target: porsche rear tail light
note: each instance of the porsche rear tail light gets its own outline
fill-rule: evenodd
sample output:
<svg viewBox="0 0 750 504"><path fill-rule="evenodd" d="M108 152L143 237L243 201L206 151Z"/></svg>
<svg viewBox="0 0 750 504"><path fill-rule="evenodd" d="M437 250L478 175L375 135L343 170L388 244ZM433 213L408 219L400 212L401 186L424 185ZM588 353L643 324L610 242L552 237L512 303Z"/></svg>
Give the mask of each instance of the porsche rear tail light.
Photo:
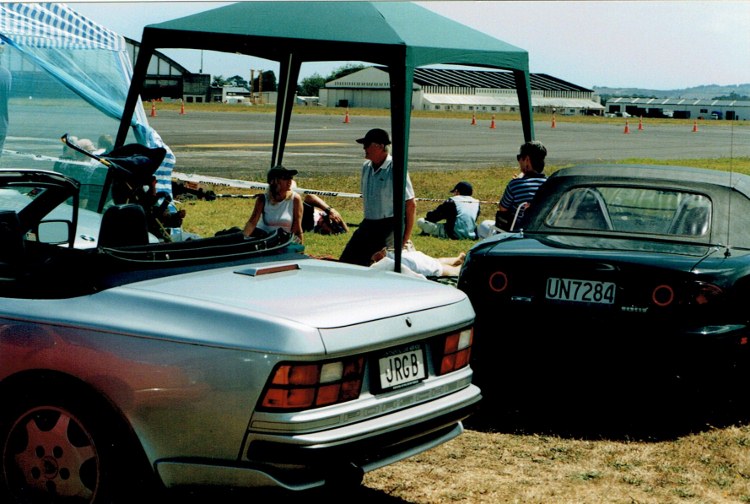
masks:
<svg viewBox="0 0 750 504"><path fill-rule="evenodd" d="M323 363L286 363L277 365L261 399L261 409L269 411L289 411L320 407L352 400L358 398L361 390L364 368L364 357L346 359Z"/></svg>
<svg viewBox="0 0 750 504"><path fill-rule="evenodd" d="M442 355L438 375L443 375L470 365L469 364L471 352L471 348L473 341L473 328L469 328L458 332L450 334L444 337L442 351Z"/></svg>

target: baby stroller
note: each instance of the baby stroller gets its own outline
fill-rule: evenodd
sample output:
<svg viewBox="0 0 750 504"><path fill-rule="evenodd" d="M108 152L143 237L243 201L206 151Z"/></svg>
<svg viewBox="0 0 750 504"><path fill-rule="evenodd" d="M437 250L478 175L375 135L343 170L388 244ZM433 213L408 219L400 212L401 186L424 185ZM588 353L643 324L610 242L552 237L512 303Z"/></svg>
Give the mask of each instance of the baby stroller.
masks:
<svg viewBox="0 0 750 504"><path fill-rule="evenodd" d="M111 186L112 201L115 205L136 204L142 207L147 219L148 231L162 241L172 241L169 233L166 228L180 228L186 211L170 212L169 207L172 198L168 193L156 190L156 178L154 174L161 164L166 154L166 148L151 148L138 144L125 145L100 156L87 151L69 140L67 133L60 138L67 146L100 162L109 169L105 188Z"/></svg>

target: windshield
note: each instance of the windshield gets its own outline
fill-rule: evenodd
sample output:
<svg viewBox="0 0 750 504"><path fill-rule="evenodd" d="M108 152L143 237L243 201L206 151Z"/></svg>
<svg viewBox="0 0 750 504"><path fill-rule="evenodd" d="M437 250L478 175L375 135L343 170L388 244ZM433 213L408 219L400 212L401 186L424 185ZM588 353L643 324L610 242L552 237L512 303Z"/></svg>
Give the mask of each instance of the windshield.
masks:
<svg viewBox="0 0 750 504"><path fill-rule="evenodd" d="M710 232L712 202L708 197L702 194L672 190L663 190L635 187L601 186L574 187L564 193L545 218L545 223L548 227L600 231L604 230L634 234L651 234L675 236L707 236Z"/></svg>

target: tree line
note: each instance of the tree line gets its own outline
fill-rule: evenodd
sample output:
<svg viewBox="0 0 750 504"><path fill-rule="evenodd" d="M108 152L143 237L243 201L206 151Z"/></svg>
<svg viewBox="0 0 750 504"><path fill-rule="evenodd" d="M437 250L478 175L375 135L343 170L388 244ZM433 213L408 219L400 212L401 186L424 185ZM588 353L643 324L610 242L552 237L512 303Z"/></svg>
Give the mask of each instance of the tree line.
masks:
<svg viewBox="0 0 750 504"><path fill-rule="evenodd" d="M303 79L297 85L297 94L301 96L317 96L319 89L323 87L326 82L340 78L365 68L364 64L347 64L335 69L325 77L316 72L310 76ZM213 78L211 85L220 87L230 85L244 88L250 90L256 91L260 90L265 91L277 91L277 79L275 73L271 70L262 72L252 81L252 89L249 82L241 76L237 75L225 78L224 76L218 75Z"/></svg>

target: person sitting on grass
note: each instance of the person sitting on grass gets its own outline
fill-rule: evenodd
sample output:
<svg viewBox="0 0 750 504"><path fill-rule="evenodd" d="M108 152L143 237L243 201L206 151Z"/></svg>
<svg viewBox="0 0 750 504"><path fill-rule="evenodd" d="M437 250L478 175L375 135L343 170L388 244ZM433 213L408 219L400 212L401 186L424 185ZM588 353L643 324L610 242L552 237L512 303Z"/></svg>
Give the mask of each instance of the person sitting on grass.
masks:
<svg viewBox="0 0 750 504"><path fill-rule="evenodd" d="M462 181L457 183L451 191L452 196L443 202L433 210L428 212L425 217L417 219L417 225L423 233L441 238L460 239L476 239L476 221L480 212L480 202L472 196L473 188L469 182Z"/></svg>
<svg viewBox="0 0 750 504"><path fill-rule="evenodd" d="M267 191L256 199L254 209L243 230L245 236L263 237L278 229L282 229L294 235L298 243L303 243L303 231L301 225L303 210L303 204L301 196L292 190L293 176L297 174L298 170L288 169L281 165L277 165L269 170L267 177L268 187Z"/></svg>

